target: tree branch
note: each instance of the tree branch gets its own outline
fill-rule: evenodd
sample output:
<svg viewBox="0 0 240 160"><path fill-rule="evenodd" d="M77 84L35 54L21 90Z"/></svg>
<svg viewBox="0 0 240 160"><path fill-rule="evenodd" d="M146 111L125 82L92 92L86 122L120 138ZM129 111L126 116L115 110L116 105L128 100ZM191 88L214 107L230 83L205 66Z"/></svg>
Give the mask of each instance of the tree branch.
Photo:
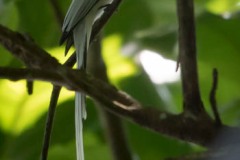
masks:
<svg viewBox="0 0 240 160"><path fill-rule="evenodd" d="M216 99L216 93L218 82L218 73L216 68L214 68L213 71L213 82L212 87L209 98L211 105L212 110L215 118L215 122L217 126L221 126L222 124L222 122L218 112L217 104Z"/></svg>
<svg viewBox="0 0 240 160"><path fill-rule="evenodd" d="M51 136L53 125L53 124L55 113L56 108L59 96L61 89L61 87L59 86L53 86L52 92L51 94L51 98L49 106L49 108L47 116L46 124L45 128L43 144L42 149L41 160L47 160L49 147Z"/></svg>
<svg viewBox="0 0 240 160"><path fill-rule="evenodd" d="M17 58L24 62L26 66L35 68L50 69L55 70L53 69L60 65L56 59L49 55L46 51L39 47L32 41L28 38L17 32L14 32L1 25L0 26L0 43L7 49Z"/></svg>
<svg viewBox="0 0 240 160"><path fill-rule="evenodd" d="M219 128L215 126L213 121L207 117L203 116L200 116L196 119L189 117L187 117L183 114L178 115L174 115L164 112L158 110L154 108L145 108L142 106L135 100L123 92L118 90L114 87L107 84L81 71L72 70L68 68L63 67L58 69L54 71L38 69L16 69L4 68L0 67L0 78L3 78L13 80L27 79L30 80L41 80L50 82L55 85L59 85L64 86L71 90L83 92L91 97L100 103L106 109L111 112L115 114L126 118L138 124L143 127L148 128L157 132L186 141L207 146L211 141L213 141L219 131Z"/></svg>
<svg viewBox="0 0 240 160"><path fill-rule="evenodd" d="M177 0L177 8L179 28L179 57L181 68L181 75L183 92L184 110L185 112L190 113L194 115L199 115L197 114L203 113L204 110L200 95L198 80L197 64L196 51L196 39L195 30L194 13L194 9L193 0Z"/></svg>

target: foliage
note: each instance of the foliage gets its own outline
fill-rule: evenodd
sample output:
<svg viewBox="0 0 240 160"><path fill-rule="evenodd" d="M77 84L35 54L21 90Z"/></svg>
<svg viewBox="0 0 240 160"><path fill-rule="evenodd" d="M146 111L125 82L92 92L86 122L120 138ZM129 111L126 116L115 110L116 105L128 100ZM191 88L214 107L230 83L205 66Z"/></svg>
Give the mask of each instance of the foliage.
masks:
<svg viewBox="0 0 240 160"><path fill-rule="evenodd" d="M125 0L107 25L104 32L105 37L103 41L103 52L111 81L120 88L127 92L147 106L157 106L175 113L181 111L181 89L180 82L163 84L153 84L140 64L135 61L140 50L147 49L152 50L172 59L176 59L176 44L177 30L175 1L153 0L149 1L141 0ZM238 108L240 102L239 91L240 87L239 83L240 79L239 72L240 48L238 44L240 39L240 23L239 18L240 0L196 0L197 47L198 47L200 85L205 106L209 106L208 97L211 86L211 76L212 68L217 67L220 73L217 97L220 113L225 123L231 125L239 125L240 110ZM10 159L27 160L38 159L40 153L47 109L51 92L51 84L36 82L34 86L34 95L27 95L24 81L16 83L0 80L0 159L6 160ZM0 23L12 29L28 34L41 46L62 62L66 59L63 54L65 48L57 45L61 33L60 27L57 22L52 8L49 1L45 0L0 0ZM131 147L135 155L143 160L161 159L171 156L184 155L199 150L196 146L171 139L148 131L132 124L125 122ZM50 152L50 159L62 160L75 158L73 99L73 93L64 89L61 94L53 131ZM110 154L103 135L103 131L100 125L98 115L90 99L88 103L88 118L85 123L84 133L86 156L86 160L103 159L111 159ZM18 67L22 64L0 46L0 66ZM156 88L165 90L171 95L166 99L159 95ZM63 11L66 11L69 1L59 0ZM125 49L130 44L134 44L134 50ZM173 104L170 110L167 104Z"/></svg>

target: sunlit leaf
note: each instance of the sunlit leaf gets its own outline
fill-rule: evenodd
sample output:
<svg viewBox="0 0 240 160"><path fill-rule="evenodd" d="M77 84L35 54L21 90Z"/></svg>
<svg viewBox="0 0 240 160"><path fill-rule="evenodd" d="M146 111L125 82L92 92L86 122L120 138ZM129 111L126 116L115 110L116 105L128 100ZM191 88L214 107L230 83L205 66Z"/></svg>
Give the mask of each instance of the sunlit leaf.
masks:
<svg viewBox="0 0 240 160"><path fill-rule="evenodd" d="M103 41L103 54L105 62L108 68L108 73L109 77L113 79L118 80L133 74L136 73L137 68L136 67L130 59L121 55L121 49L122 41L121 36L117 35L111 35L113 36L106 37Z"/></svg>
<svg viewBox="0 0 240 160"><path fill-rule="evenodd" d="M240 1L238 0L213 0L209 1L206 5L208 9L214 13L219 14L230 13L235 11L239 11L240 9Z"/></svg>

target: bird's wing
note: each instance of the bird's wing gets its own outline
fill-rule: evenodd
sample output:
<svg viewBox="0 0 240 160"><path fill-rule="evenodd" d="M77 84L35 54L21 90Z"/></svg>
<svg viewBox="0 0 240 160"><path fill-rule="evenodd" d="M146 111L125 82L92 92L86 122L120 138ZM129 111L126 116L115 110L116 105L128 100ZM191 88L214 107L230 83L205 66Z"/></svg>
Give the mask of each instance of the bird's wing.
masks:
<svg viewBox="0 0 240 160"><path fill-rule="evenodd" d="M76 26L78 23L82 23L81 22L91 10L99 0L73 0L69 8L62 27L62 31L63 33L61 38L60 43L61 44L67 39L72 32L72 31Z"/></svg>

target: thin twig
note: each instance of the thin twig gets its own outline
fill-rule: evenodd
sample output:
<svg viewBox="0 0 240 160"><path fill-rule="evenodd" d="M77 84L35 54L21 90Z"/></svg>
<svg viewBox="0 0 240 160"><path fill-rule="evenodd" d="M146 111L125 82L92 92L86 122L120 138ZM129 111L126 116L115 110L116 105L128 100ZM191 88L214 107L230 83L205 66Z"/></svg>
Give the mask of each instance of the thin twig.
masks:
<svg viewBox="0 0 240 160"><path fill-rule="evenodd" d="M53 88L50 100L49 108L48 112L48 116L47 117L45 130L43 143L42 150L42 156L41 154L42 160L47 160L48 155L48 151L50 143L51 136L53 123L55 115L55 112L59 96L60 92L62 87L60 86L53 85ZM64 64L64 66L71 67L75 64L76 58L75 54L74 52Z"/></svg>
<svg viewBox="0 0 240 160"><path fill-rule="evenodd" d="M215 121L216 125L220 127L221 125L222 127L222 122L220 117L219 114L217 107L216 97L216 93L218 82L218 72L216 68L214 68L213 71L213 82L212 87L209 98L211 105L212 110L215 118Z"/></svg>
<svg viewBox="0 0 240 160"><path fill-rule="evenodd" d="M57 103L62 86L59 86L53 85L53 88L50 100L49 108L48 112L48 116L47 117L45 130L43 143L42 150L42 156L41 154L42 160L47 160L48 154L48 150L50 143L51 136L53 123L55 115L55 111L56 109ZM71 67L75 64L76 60L76 57L74 52L63 65L67 67Z"/></svg>
<svg viewBox="0 0 240 160"><path fill-rule="evenodd" d="M50 142L52 129L54 117L57 104L57 103L59 96L59 95L61 88L60 86L53 86L52 94L51 95L51 99L48 112L45 130L44 137L43 145L42 150L41 159L43 160L47 160L48 155L48 151Z"/></svg>

